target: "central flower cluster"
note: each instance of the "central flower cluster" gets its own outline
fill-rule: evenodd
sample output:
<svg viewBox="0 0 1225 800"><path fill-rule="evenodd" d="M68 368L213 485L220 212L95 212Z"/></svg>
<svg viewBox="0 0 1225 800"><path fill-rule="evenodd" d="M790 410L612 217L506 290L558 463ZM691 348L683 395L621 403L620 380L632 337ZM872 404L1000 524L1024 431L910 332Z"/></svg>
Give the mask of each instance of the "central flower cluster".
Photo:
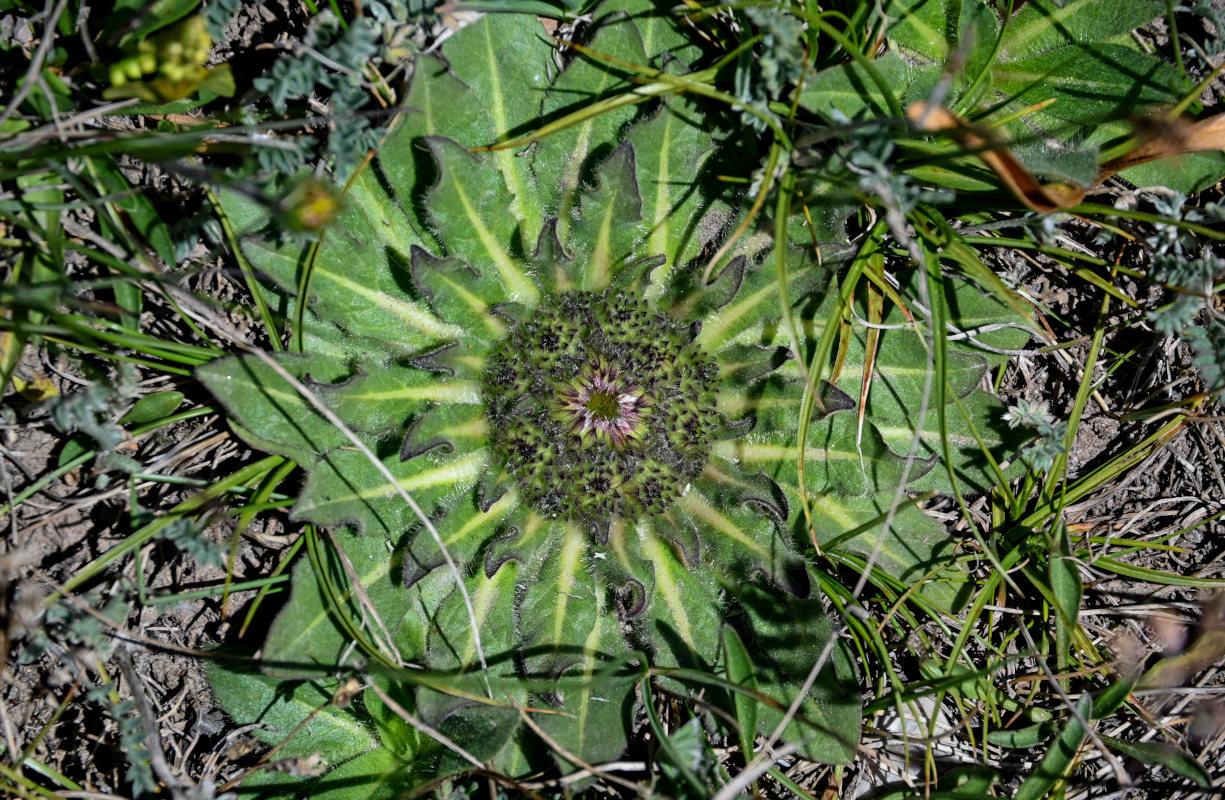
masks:
<svg viewBox="0 0 1225 800"><path fill-rule="evenodd" d="M718 423L713 391L719 373L715 363L692 342L692 331L647 308L644 302L622 295L569 292L546 298L533 317L516 326L488 361L484 388L490 419L492 445L524 497L540 514L604 527L612 517L634 518L662 512L704 468Z"/></svg>
<svg viewBox="0 0 1225 800"><path fill-rule="evenodd" d="M596 361L587 372L573 382L559 395L563 408L572 413L581 426L578 432L581 436L593 431L598 437L610 439L617 446L624 446L627 439L640 439L645 427L642 422L646 407L646 397L639 387L626 387L620 380L615 367Z"/></svg>

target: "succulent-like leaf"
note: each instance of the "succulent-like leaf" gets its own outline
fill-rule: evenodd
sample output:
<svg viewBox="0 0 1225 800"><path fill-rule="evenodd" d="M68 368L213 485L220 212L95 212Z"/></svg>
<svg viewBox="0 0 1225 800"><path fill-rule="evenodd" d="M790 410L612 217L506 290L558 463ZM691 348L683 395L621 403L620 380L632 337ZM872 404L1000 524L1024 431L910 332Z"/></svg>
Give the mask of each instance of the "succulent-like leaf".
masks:
<svg viewBox="0 0 1225 800"><path fill-rule="evenodd" d="M580 530L563 530L557 551L541 565L543 570L522 587L524 594L520 613L525 673L532 678L559 681L555 689L537 694L534 704L562 713L535 714L535 721L554 741L562 744L570 755L585 763L594 764L616 759L625 749L632 720L633 683L623 675L610 674L618 665L618 657L628 651L608 588L588 560L592 557ZM563 766L577 767L564 752L553 752Z"/></svg>
<svg viewBox="0 0 1225 800"><path fill-rule="evenodd" d="M462 36L452 37L442 50L457 78L472 89L468 97L449 97L447 101L472 103L487 111L493 136L520 136L538 126L539 99L544 97L549 84L549 72L546 67L551 55L551 47L540 24L523 16L492 14L484 18ZM535 244L534 233L542 228L545 215L529 161L511 150L500 150L491 155L503 178L503 184L511 199L507 206L483 205L485 213L496 207L498 214L522 223L516 250L522 254ZM465 147L492 144L483 131L466 130L460 127L460 120L448 120L451 133L439 132L456 137Z"/></svg>
<svg viewBox="0 0 1225 800"><path fill-rule="evenodd" d="M608 156L607 143L618 140L621 128L634 116L635 106L628 105L593 116L542 141L535 151L533 168L539 180L544 208L558 220L558 231L563 240L567 238L573 215L575 197L580 187L594 179L595 167ZM625 77L594 62L592 58L580 55L574 58L554 83L541 108L541 118L547 122L632 89ZM637 28L628 17L613 20L607 17L588 46L601 53L631 63L643 63L646 59L643 43Z"/></svg>

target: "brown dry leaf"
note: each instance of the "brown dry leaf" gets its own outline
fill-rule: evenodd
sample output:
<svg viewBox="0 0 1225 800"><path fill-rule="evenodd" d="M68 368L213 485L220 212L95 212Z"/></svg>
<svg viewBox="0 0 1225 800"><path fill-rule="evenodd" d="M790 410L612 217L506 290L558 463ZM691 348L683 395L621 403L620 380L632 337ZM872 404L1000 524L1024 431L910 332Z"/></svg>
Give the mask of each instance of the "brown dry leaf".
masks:
<svg viewBox="0 0 1225 800"><path fill-rule="evenodd" d="M1151 118L1135 120L1133 122L1142 143L1130 152L1101 166L1097 178L1098 183L1120 171L1159 159L1192 153L1225 150L1225 114L1220 114L1195 123L1184 118L1168 119Z"/></svg>
<svg viewBox="0 0 1225 800"><path fill-rule="evenodd" d="M932 106L920 101L907 110L908 118L924 130L949 136L977 155L1015 196L1030 209L1043 213L1065 210L1079 204L1085 196L1085 189L1056 182L1042 183L1013 155L1012 151L989 130L978 128L943 106ZM1225 150L1225 113L1196 123L1183 119L1150 119L1133 121L1142 143L1134 150L1099 167L1094 186L1120 171L1159 159L1192 153Z"/></svg>
<svg viewBox="0 0 1225 800"><path fill-rule="evenodd" d="M978 129L943 106L931 106L920 101L907 110L907 117L924 130L945 134L974 152L999 178L1012 193L1030 209L1043 213L1058 211L1078 205L1084 198L1085 190L1055 182L1042 184L1016 158L1006 144L999 141L991 131Z"/></svg>

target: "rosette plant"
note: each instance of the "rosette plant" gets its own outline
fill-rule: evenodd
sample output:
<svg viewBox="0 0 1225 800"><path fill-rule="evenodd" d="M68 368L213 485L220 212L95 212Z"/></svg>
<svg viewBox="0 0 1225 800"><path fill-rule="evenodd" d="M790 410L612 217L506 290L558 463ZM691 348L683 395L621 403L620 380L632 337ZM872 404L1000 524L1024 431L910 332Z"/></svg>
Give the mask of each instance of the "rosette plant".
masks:
<svg viewBox="0 0 1225 800"><path fill-rule="evenodd" d="M851 649L834 637L823 597L846 601L828 568L874 556L880 581L931 580L925 595L949 607L958 591L948 538L909 504L896 509L896 489L944 488L952 477L985 486L994 401L974 387L998 354L949 347L942 396L966 413L950 413L951 458L939 464L939 435L923 407L925 343L921 329L892 314L872 337L843 336L829 381L815 382L808 368L824 331L842 317L838 277L846 207L749 225L742 185L716 179L755 166L756 136L724 102L694 100L660 84L636 92L626 73L593 56L560 53L534 17L490 14L451 37L438 56L418 58L403 115L379 151L345 186L341 212L316 249L302 249L268 235L266 212L235 193L224 199L274 310L293 320L292 353L224 359L199 370L250 444L292 458L307 475L292 515L307 523L307 553L262 650L262 672L215 667L216 693L239 722L258 722L280 758L320 753L330 769L310 792L363 796L421 777L483 767L510 778L616 760L645 726L672 752L656 710L660 695L695 698L691 713L724 723L744 747L777 730L809 758L832 763L851 760L858 740L861 691ZM674 74L700 65L703 54L677 22L642 0L620 0L600 6L586 32L591 52ZM948 288L934 302L965 327L1002 318L1004 310L977 290ZM259 771L248 782L296 792L296 778ZM351 705L328 702L352 675L360 689ZM998 349L1016 345L1016 330L983 334ZM876 377L869 394L858 379L870 351ZM532 146L481 147L527 135ZM892 504L896 512L884 539L875 538ZM692 763L677 775L705 781Z"/></svg>

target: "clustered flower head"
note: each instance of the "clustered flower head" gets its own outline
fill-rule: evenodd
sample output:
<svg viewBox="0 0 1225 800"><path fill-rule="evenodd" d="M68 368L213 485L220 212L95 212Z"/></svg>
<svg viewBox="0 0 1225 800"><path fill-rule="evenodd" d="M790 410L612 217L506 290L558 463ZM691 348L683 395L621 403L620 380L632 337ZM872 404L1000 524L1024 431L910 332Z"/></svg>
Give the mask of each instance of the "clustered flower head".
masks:
<svg viewBox="0 0 1225 800"><path fill-rule="evenodd" d="M645 396L639 387L626 385L614 367L606 366L598 360L589 365L582 375L558 394L565 413L574 419L577 432L582 436L591 433L603 440L610 440L618 447L624 446L627 439L640 439L643 430L642 421L647 408Z"/></svg>
<svg viewBox="0 0 1225 800"><path fill-rule="evenodd" d="M580 521L598 529L607 527L610 517L633 518L662 511L701 472L708 459L708 443L717 426L713 391L719 368L693 341L692 331L649 309L640 297L609 292L566 292L546 299L530 318L516 326L488 362L484 388L490 416L491 442L528 502L546 517Z"/></svg>

